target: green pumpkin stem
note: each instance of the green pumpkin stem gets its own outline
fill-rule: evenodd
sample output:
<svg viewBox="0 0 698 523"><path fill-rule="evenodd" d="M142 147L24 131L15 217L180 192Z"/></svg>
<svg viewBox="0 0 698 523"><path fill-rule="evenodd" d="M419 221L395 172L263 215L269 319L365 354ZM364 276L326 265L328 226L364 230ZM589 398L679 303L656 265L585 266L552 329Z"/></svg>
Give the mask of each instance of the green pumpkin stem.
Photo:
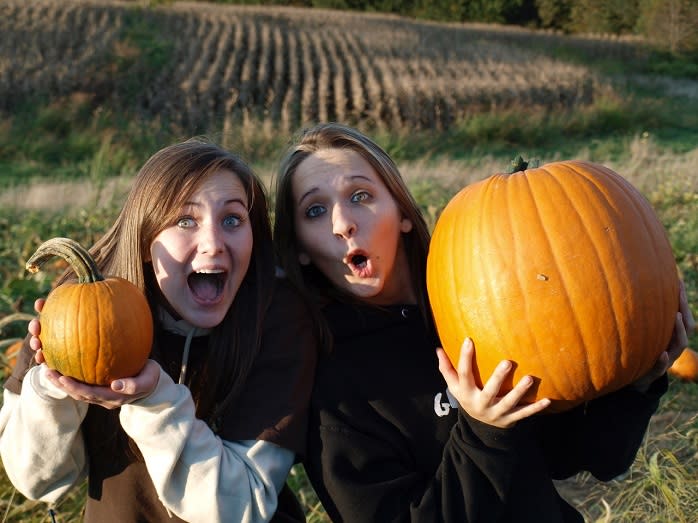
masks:
<svg viewBox="0 0 698 523"><path fill-rule="evenodd" d="M514 172L524 171L528 166L528 162L525 161L521 155L516 156L511 162L511 169L510 173L516 173Z"/></svg>
<svg viewBox="0 0 698 523"><path fill-rule="evenodd" d="M539 165L539 160L535 159L526 162L520 154L510 162L511 169L507 174L512 174L518 172L523 171L530 167L531 168L537 168Z"/></svg>
<svg viewBox="0 0 698 523"><path fill-rule="evenodd" d="M74 240L67 238L56 237L48 240L41 244L36 251L29 259L26 264L26 268L29 272L34 273L38 272L40 268L46 261L55 256L61 257L68 262L78 278L78 283L91 283L104 280L104 279L94 260L87 250Z"/></svg>

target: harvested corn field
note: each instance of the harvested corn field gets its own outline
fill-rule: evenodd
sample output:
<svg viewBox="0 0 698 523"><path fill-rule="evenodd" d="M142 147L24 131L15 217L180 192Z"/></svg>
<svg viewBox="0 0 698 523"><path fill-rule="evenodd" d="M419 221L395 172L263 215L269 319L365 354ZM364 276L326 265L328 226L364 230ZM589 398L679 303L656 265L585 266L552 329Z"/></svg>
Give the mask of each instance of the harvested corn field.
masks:
<svg viewBox="0 0 698 523"><path fill-rule="evenodd" d="M558 59L542 51L569 44L597 56L639 53L632 42L598 38L574 38L516 28L421 22L395 16L299 8L237 6L178 2L148 9L129 2L74 0L0 0L0 110L7 110L33 96L65 97L78 93L94 97L97 102L110 101L120 107L195 131L230 128L261 120L285 131L316 120L331 120L394 129L446 129L478 112L516 107L533 107L551 111L588 105L610 88L587 67Z"/></svg>

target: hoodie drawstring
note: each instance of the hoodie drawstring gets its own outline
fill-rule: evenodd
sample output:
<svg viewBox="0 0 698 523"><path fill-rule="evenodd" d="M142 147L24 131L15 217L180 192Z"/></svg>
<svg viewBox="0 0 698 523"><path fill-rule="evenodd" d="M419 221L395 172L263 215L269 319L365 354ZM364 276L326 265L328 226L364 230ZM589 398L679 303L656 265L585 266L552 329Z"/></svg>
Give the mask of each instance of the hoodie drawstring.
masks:
<svg viewBox="0 0 698 523"><path fill-rule="evenodd" d="M186 336L183 352L178 384L184 384L186 377L190 348L193 337L210 335L211 329L207 328L201 328L193 326L184 320L176 320L163 308L159 308L159 318L164 329L168 331L182 336Z"/></svg>
<svg viewBox="0 0 698 523"><path fill-rule="evenodd" d="M185 341L180 373L178 381L178 384L184 384L186 376L191 341L197 328L192 328L188 333Z"/></svg>

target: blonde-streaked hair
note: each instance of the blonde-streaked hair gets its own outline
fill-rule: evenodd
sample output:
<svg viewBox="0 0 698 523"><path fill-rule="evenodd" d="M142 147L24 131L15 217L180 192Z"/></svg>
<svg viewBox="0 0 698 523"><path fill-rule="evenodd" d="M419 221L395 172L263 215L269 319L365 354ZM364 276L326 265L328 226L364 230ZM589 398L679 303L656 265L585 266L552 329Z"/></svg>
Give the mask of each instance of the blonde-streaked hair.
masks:
<svg viewBox="0 0 698 523"><path fill-rule="evenodd" d="M159 305L160 294L149 258L150 245L160 232L174 223L183 206L207 177L221 170L229 171L241 181L247 195L249 216L253 237L253 245L249 267L231 307L220 324L213 329L209 341L209 357L204 365L187 384L197 405L197 416L210 422L233 400L244 384L260 345L263 318L271 299L274 283L274 259L266 191L261 182L249 166L236 155L203 138L196 138L165 147L150 157L137 174L124 204L113 225L90 250L103 274L126 278L144 291L154 312ZM167 348L158 344L158 325L156 316L154 352L161 359L167 359Z"/></svg>
<svg viewBox="0 0 698 523"><path fill-rule="evenodd" d="M430 235L425 219L393 160L380 146L357 129L338 123L324 123L300 131L282 159L275 182L275 216L273 233L275 249L278 261L291 281L308 292L337 296L337 291L319 272L314 266L301 266L298 259L299 249L295 223L295 204L293 200L292 179L299 165L308 157L318 151L328 149L341 149L354 151L369 163L389 191L397 205L402 217L410 220L414 226L410 232L401 235L410 270L411 283L418 298L418 304L425 320L431 324L431 315L426 290L426 264Z"/></svg>

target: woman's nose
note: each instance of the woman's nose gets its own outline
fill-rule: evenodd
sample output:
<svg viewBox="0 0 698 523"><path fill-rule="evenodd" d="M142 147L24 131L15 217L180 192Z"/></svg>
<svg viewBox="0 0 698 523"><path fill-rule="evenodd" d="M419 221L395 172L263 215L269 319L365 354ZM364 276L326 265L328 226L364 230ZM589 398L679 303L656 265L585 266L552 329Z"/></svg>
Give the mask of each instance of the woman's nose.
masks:
<svg viewBox="0 0 698 523"><path fill-rule="evenodd" d="M341 205L337 205L333 210L332 222L334 235L341 238L350 238L356 233L357 227L355 220L351 212Z"/></svg>
<svg viewBox="0 0 698 523"><path fill-rule="evenodd" d="M213 255L223 251L224 247L223 236L220 230L214 226L210 225L201 227L199 234L198 252Z"/></svg>

